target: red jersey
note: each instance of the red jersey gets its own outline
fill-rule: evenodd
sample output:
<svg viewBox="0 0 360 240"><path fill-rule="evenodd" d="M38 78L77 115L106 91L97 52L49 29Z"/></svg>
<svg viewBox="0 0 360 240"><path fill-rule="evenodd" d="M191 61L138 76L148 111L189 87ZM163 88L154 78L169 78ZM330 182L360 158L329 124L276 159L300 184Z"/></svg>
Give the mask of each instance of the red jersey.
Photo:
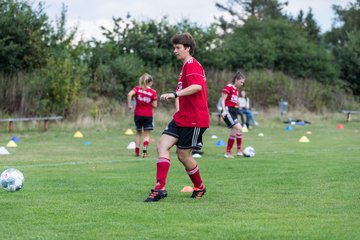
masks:
<svg viewBox="0 0 360 240"><path fill-rule="evenodd" d="M152 102L157 100L157 94L155 90L151 88L146 88L144 89L138 86L137 86L133 88L133 91L135 91L136 104L134 114L136 116L142 116L149 117L153 116L153 111Z"/></svg>
<svg viewBox="0 0 360 240"><path fill-rule="evenodd" d="M191 127L208 128L210 125L210 117L208 107L208 98L207 93L206 78L204 70L200 63L194 58L190 58L183 66L178 81L178 85L176 90L179 91L189 86L194 84L202 86L202 90L195 93L191 95L179 97L179 110L174 115L174 120L177 125L181 127Z"/></svg>
<svg viewBox="0 0 360 240"><path fill-rule="evenodd" d="M234 85L230 84L229 84L225 86L225 88L221 91L225 94L227 94L227 98L225 100L225 106L228 107L236 107L234 106L238 105L238 90Z"/></svg>

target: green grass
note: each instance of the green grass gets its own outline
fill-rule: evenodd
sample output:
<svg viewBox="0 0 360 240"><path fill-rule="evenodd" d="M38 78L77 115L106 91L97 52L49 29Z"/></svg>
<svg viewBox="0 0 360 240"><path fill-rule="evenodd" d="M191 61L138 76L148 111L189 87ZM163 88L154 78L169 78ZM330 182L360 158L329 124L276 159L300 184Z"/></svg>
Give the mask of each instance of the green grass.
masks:
<svg viewBox="0 0 360 240"><path fill-rule="evenodd" d="M143 203L154 183L156 154L154 141L150 146L150 153L148 159L136 159L126 147L133 137L124 135L125 127L101 131L84 129L80 131L86 136L82 139L72 138L75 131L52 125L46 134L38 130L23 130L10 135L3 129L0 133L0 146L5 146L13 134L21 138L17 148L7 148L11 155L0 155L0 171L10 167L18 168L25 174L25 184L23 189L15 193L0 191L0 235L2 239L186 239L360 239L360 122L344 123L345 129L336 129L339 119L328 119L305 126L295 126L293 131L284 131L286 125L278 121L262 121L260 126L244 134L244 146L252 145L257 152L254 158L223 159L224 148L215 146L217 139L210 139L213 134L226 142L229 130L224 127L212 126L204 135L204 156L199 161L200 170L208 191L204 198L197 200L189 199L190 193L180 193L183 187L191 184L182 166L173 154L167 187L169 197L157 203ZM151 134L157 140L164 126L157 126L157 130ZM310 143L298 143L299 138L305 135L310 139ZM306 135L305 131L312 131L312 135ZM257 136L261 131L265 137ZM83 141L91 141L87 146Z"/></svg>

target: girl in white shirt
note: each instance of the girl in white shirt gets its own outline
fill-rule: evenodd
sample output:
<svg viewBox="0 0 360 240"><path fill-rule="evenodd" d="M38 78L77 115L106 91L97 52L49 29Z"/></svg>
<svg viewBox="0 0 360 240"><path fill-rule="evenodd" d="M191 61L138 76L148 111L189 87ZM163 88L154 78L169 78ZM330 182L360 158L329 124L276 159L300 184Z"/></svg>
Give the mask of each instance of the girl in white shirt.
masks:
<svg viewBox="0 0 360 240"><path fill-rule="evenodd" d="M246 114L247 117L246 121L246 125L249 129L250 125L250 122L251 120L256 127L258 124L255 120L252 112L250 106L250 99L246 96L246 92L243 90L242 90L238 99L239 103L239 109L240 113Z"/></svg>

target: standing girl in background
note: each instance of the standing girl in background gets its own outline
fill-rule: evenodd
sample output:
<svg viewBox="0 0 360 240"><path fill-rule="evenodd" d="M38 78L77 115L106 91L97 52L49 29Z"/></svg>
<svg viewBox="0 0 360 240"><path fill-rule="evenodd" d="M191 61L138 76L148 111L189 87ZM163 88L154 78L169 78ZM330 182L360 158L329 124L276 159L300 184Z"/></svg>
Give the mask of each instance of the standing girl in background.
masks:
<svg viewBox="0 0 360 240"><path fill-rule="evenodd" d="M231 83L225 86L222 92L221 100L222 104L222 116L228 128L230 128L230 134L228 139L226 152L224 156L226 158L234 158L231 152L233 146L236 139L237 145L237 151L236 156L243 156L242 149L242 127L237 118L238 106L238 96L239 98L238 88L244 84L245 80L245 76L241 72L237 72L233 78Z"/></svg>
<svg viewBox="0 0 360 240"><path fill-rule="evenodd" d="M140 144L142 132L143 130L143 153L142 157L147 157L147 149L149 144L150 136L150 131L154 129L153 112L153 108L157 108L157 94L155 90L151 88L153 81L153 77L145 72L139 79L139 86L136 86L128 93L127 98L128 109L130 110L133 108L131 104L131 99L135 94L136 103L134 113L134 120L136 128L136 134L135 145L136 143L135 151L135 155L138 157L140 154Z"/></svg>

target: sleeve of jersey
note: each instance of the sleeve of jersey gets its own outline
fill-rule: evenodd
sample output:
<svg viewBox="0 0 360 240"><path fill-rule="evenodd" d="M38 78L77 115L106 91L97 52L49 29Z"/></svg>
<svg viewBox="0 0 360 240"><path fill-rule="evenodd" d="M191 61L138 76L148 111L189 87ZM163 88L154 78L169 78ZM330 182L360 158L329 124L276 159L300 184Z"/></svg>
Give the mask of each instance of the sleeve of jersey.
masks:
<svg viewBox="0 0 360 240"><path fill-rule="evenodd" d="M221 91L225 94L230 94L230 91L228 87L227 86Z"/></svg>
<svg viewBox="0 0 360 240"><path fill-rule="evenodd" d="M153 96L153 101L154 101L158 100L157 93L154 89Z"/></svg>
<svg viewBox="0 0 360 240"><path fill-rule="evenodd" d="M203 84L204 80L204 73L202 67L197 64L193 63L188 63L186 66L186 77L188 84L188 86L196 84L201 85Z"/></svg>

